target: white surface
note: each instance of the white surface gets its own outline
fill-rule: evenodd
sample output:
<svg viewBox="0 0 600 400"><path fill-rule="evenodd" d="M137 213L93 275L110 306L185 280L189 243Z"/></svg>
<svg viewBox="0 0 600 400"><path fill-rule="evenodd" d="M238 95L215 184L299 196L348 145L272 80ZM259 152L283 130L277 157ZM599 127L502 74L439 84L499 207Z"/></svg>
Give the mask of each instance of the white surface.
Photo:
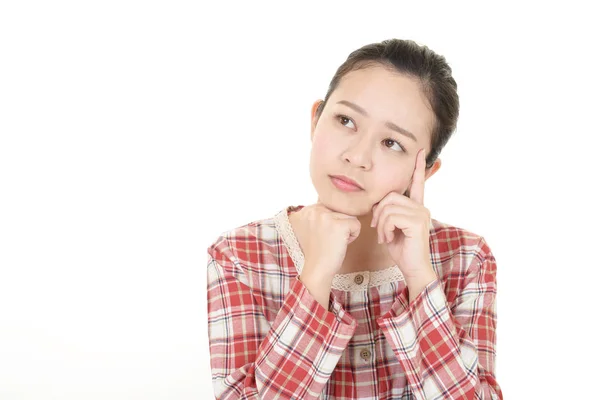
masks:
<svg viewBox="0 0 600 400"><path fill-rule="evenodd" d="M435 218L475 231L486 238L499 263L497 377L507 399L552 398L583 398L596 390L593 362L599 356L591 324L597 314L598 171L594 158L599 140L597 26L592 8L573 2L552 6L522 2L497 6L391 2L367 4L304 2L292 8L285 3L147 2L20 2L0 4L0 397L4 399L211 399L206 317L206 249L221 231L269 216L287 204L309 203L316 198L308 174L310 105L325 94L330 78L352 49L392 37L415 39L447 57L460 87L461 113L458 131L442 153L443 167L426 185L425 203Z"/></svg>

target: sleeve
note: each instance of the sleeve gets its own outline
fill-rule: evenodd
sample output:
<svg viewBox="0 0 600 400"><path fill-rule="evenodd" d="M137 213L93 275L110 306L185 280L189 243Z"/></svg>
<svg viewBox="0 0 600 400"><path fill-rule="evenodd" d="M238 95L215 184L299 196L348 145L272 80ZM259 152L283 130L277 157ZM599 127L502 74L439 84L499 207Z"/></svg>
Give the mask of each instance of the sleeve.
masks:
<svg viewBox="0 0 600 400"><path fill-rule="evenodd" d="M496 330L496 261L482 238L478 246L480 250L469 266L460 289L451 305L447 301L440 279L431 282L409 305L407 288L400 294L389 312L381 317L377 321L405 371L411 390L418 399L502 399L503 395L495 378Z"/></svg>
<svg viewBox="0 0 600 400"><path fill-rule="evenodd" d="M261 307L268 299L260 293L254 293L249 286L237 278L233 270L209 256L207 282L208 329L213 388L217 399L317 399L322 391L356 328L356 322L331 295L331 311L327 310L315 300L300 280L295 277L281 307L272 323L268 322Z"/></svg>

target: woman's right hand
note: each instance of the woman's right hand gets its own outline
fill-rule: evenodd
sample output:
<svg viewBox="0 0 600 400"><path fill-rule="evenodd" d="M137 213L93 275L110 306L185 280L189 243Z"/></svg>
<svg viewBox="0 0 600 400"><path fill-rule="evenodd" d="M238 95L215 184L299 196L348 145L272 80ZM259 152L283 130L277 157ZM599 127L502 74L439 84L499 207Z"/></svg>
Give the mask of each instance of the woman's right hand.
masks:
<svg viewBox="0 0 600 400"><path fill-rule="evenodd" d="M346 254L347 246L357 238L361 229L361 225L357 217L333 211L321 203L306 206L296 212L295 223L293 227L304 255L305 261L301 276L303 278L331 280L341 267Z"/></svg>

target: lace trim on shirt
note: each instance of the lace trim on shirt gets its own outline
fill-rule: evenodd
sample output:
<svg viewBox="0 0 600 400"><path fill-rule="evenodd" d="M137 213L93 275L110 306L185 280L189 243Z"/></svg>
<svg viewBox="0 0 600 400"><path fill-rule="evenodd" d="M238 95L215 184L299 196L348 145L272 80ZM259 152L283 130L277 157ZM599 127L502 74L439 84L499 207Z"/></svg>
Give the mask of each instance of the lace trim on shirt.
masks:
<svg viewBox="0 0 600 400"><path fill-rule="evenodd" d="M335 274L332 284L332 288L344 291L361 291L365 290L369 287L378 286L403 280L403 276L400 270L396 265L382 270L372 271L365 271L343 274ZM279 234L282 238L287 250L290 255L299 275L304 265L304 257L288 217L288 213L297 209L297 206L290 206L282 210L274 217L275 226ZM364 283L358 285L355 279L357 275L362 275Z"/></svg>
<svg viewBox="0 0 600 400"><path fill-rule="evenodd" d="M299 274L301 273L304 263L304 257L288 217L288 210L293 209L293 205L279 212L274 219L277 232L282 238L285 246L292 259L298 273Z"/></svg>

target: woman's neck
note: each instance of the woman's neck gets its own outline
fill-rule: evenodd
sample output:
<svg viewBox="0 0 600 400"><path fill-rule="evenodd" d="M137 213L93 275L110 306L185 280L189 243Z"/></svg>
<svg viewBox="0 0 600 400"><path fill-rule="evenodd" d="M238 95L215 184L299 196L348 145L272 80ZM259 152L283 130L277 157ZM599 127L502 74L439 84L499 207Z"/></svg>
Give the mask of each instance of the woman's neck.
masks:
<svg viewBox="0 0 600 400"><path fill-rule="evenodd" d="M346 273L362 271L372 271L385 269L396 265L388 252L386 243L377 244L377 228L370 228L372 213L358 218L361 224L361 231L357 239L348 245L345 258L339 273Z"/></svg>

